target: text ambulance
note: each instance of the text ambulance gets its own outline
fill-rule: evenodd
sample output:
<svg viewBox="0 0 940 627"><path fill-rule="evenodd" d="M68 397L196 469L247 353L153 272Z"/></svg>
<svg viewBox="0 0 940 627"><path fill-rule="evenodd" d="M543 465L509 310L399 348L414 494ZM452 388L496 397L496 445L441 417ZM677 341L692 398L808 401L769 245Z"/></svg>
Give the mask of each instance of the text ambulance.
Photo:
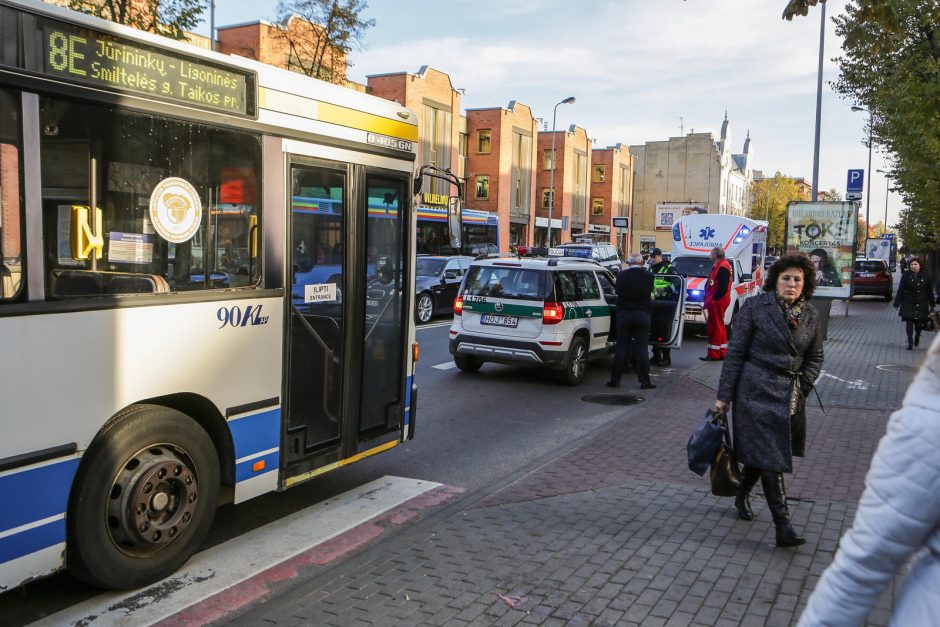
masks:
<svg viewBox="0 0 940 627"><path fill-rule="evenodd" d="M686 323L705 323L703 308L708 279L713 264L709 256L713 248L724 248L726 259L732 267L731 300L725 314L725 324L729 324L745 299L760 292L765 274L763 265L766 249L767 223L737 216L722 214L696 214L682 217L673 224L673 238L672 261L677 273L687 278L687 295L684 312Z"/></svg>

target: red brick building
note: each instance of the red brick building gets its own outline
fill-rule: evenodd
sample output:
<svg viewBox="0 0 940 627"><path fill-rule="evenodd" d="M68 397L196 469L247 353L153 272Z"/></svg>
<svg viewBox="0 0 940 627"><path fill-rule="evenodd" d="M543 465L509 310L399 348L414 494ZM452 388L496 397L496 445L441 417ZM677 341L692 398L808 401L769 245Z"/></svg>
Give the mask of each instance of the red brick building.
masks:
<svg viewBox="0 0 940 627"><path fill-rule="evenodd" d="M587 231L597 241L610 242L625 254L629 253L629 234L627 230L619 233L612 225L613 216L631 217L633 204L633 172L634 158L627 145L619 143L613 146L592 150L591 189L591 205L589 223Z"/></svg>
<svg viewBox="0 0 940 627"><path fill-rule="evenodd" d="M548 226L548 213L552 195L550 181L554 182L554 203L552 207L552 244L571 242L572 238L587 231L589 206L590 180L591 142L583 128L573 125L567 130L554 132L557 160L552 177L552 132L542 132L538 134L538 157L537 180L539 201L536 210L534 245L546 245Z"/></svg>
<svg viewBox="0 0 940 627"><path fill-rule="evenodd" d="M507 107L470 109L466 111L468 142L467 157L468 207L498 214L500 252L507 252L511 247L530 244L534 226L536 197L535 183L537 122L529 106L512 100Z"/></svg>
<svg viewBox="0 0 940 627"><path fill-rule="evenodd" d="M238 55L290 70L310 74L315 57L323 56L322 68L316 77L338 84L346 84L347 58L343 55L327 44L321 54L319 38L323 31L323 27L293 15L285 24L273 24L262 20L217 28L218 49L221 53Z"/></svg>

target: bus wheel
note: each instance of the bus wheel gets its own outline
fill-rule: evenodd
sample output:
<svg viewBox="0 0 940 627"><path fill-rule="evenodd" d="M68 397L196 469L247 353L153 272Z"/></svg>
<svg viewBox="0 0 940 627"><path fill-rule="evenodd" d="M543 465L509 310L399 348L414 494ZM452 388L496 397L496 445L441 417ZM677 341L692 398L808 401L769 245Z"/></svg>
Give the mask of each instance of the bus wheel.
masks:
<svg viewBox="0 0 940 627"><path fill-rule="evenodd" d="M67 523L67 566L72 574L92 585L114 589L133 589L155 582L171 574L186 562L200 546L208 531L216 508L220 479L218 456L210 437L193 419L175 410L156 405L135 405L123 412L96 437L84 455L71 493Z"/></svg>

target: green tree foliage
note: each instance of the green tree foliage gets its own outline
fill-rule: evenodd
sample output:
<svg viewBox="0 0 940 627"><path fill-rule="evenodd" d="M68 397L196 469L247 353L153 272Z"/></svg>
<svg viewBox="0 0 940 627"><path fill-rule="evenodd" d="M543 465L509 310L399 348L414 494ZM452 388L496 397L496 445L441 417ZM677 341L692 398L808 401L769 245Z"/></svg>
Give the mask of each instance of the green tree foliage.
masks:
<svg viewBox="0 0 940 627"><path fill-rule="evenodd" d="M104 19L179 40L186 39L186 31L191 31L200 23L202 14L208 6L207 0L69 0L69 8Z"/></svg>
<svg viewBox="0 0 940 627"><path fill-rule="evenodd" d="M769 222L767 245L769 249L778 250L783 249L785 236L784 232L787 206L789 202L803 200L799 185L796 180L777 172L774 177L757 180L752 184L753 202L750 213L750 218L758 220L765 220Z"/></svg>
<svg viewBox="0 0 940 627"><path fill-rule="evenodd" d="M368 7L366 0L280 0L277 9L278 16L284 27L280 32L289 47L288 69L335 83L343 83L349 66L348 55L355 47L360 49L365 31L376 24L374 19L363 19L361 15ZM317 26L304 28L291 27L291 16L299 17L305 23Z"/></svg>
<svg viewBox="0 0 940 627"><path fill-rule="evenodd" d="M907 207L900 212L898 232L908 250L940 249L940 0L855 0L847 5L845 13L834 18L838 34L844 38L843 54L838 60L840 75L833 87L837 92L872 112L872 133L874 141L887 149L892 178Z"/></svg>

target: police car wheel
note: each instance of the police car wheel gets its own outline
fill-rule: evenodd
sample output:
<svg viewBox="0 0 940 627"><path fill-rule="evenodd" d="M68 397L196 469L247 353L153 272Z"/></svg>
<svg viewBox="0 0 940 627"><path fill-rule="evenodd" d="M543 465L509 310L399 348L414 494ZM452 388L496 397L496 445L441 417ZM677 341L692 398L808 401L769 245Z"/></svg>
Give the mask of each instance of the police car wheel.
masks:
<svg viewBox="0 0 940 627"><path fill-rule="evenodd" d="M586 343L582 337L576 336L572 340L567 361L564 370L561 374L561 381L566 384L572 386L580 384L584 378L587 367L587 356Z"/></svg>
<svg viewBox="0 0 940 627"><path fill-rule="evenodd" d="M470 357L462 356L455 356L454 360L457 367L464 372L477 372L481 367L483 362L481 360Z"/></svg>
<svg viewBox="0 0 940 627"><path fill-rule="evenodd" d="M419 297L416 304L416 320L421 323L426 323L431 320L433 313L433 301L430 295L426 293L422 293Z"/></svg>
<svg viewBox="0 0 940 627"><path fill-rule="evenodd" d="M196 421L182 413L166 407L140 404L132 406L118 415L95 438L82 459L71 494L67 522L67 567L72 574L92 585L113 589L133 589L155 582L171 574L186 562L202 544L214 516L220 484L219 461L211 438Z"/></svg>

